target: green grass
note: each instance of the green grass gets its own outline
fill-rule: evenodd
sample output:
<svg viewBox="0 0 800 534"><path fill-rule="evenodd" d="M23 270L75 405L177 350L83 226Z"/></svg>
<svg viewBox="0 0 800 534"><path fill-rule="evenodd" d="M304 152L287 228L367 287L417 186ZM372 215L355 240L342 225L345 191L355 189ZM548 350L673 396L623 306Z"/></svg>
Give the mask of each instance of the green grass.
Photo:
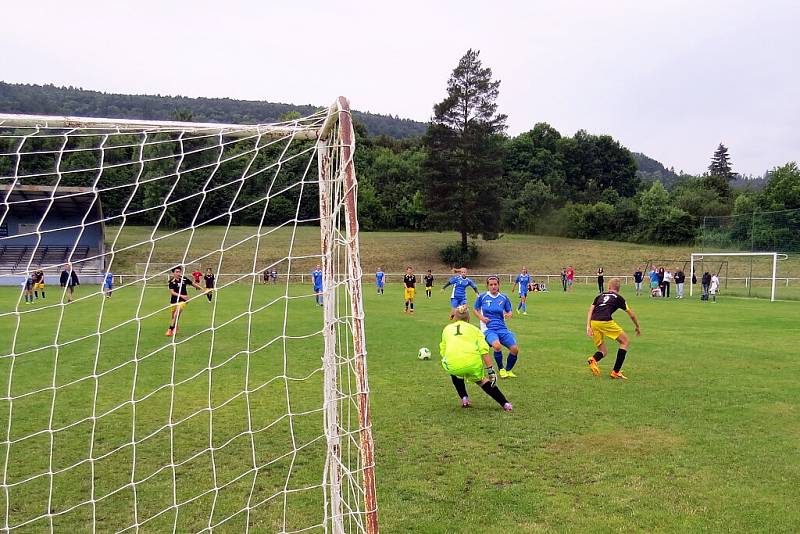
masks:
<svg viewBox="0 0 800 534"><path fill-rule="evenodd" d="M392 283L380 298L366 283L365 304L381 530L385 532L417 532L662 531L791 532L800 524L800 385L795 374L798 303L722 298L718 304L633 297L623 289L642 323L643 337L634 339L624 368L630 379L624 383L607 379L613 357L602 363L604 376L595 379L584 365L592 345L583 332L586 310L593 297L591 286L579 286L574 293L533 294L528 315L509 321L522 349L516 378L499 384L516 409L508 415L475 386L468 386L474 407L463 411L447 376L436 361L417 361L417 348L427 346L435 353L449 307L446 295L436 291L432 299L418 298L415 316L403 315L400 286ZM307 298L282 300L282 287L256 286L252 316L247 315L250 286L233 284L219 292L216 310L200 298L190 303L175 346L165 336L164 289L148 289L140 307L137 287L122 288L107 302L97 295L62 308L20 304L16 316L18 290L0 289L0 381L0 436L11 439L0 450L10 501L0 492L0 510L8 509L8 525L17 525L46 513L50 488L49 463L52 456L54 529L82 531L94 516L99 531L114 531L134 523L135 512L144 532L197 531L231 516L217 531L240 532L248 520L256 532L280 530L286 506L289 529L313 526L321 520L319 488L323 468L324 442L315 438L322 427L319 358L321 340L302 338L320 328L320 310ZM281 343L267 345L282 329L284 312L288 315L286 371ZM38 533L50 525L42 518L18 530ZM177 502L204 495L173 512L173 476ZM254 486L250 519L242 512ZM255 480L249 474L254 457L261 469ZM96 287L80 286L79 297L99 291ZM617 319L630 333L630 321L619 311ZM292 287L292 296L308 294L308 287ZM9 430L7 391L14 400ZM94 479L96 508L83 503L91 499ZM214 472L221 491L214 501ZM137 495L125 484L136 479ZM59 298L51 286L48 304ZM50 427L59 432L35 434ZM297 491L280 494L284 486Z"/></svg>

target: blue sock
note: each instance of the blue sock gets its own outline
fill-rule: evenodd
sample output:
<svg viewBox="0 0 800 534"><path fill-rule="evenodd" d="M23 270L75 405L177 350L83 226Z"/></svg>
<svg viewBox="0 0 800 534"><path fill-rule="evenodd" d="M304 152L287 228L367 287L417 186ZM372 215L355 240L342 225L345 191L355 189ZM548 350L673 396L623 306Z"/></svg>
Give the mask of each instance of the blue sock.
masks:
<svg viewBox="0 0 800 534"><path fill-rule="evenodd" d="M497 363L498 367L498 369L503 369L503 355L502 351L494 351L494 358Z"/></svg>
<svg viewBox="0 0 800 534"><path fill-rule="evenodd" d="M518 310L522 309L523 303L522 305L522 301L519 301L517 308L517 310Z"/></svg>
<svg viewBox="0 0 800 534"><path fill-rule="evenodd" d="M527 303L524 303L522 307L523 312L527 312Z"/></svg>
<svg viewBox="0 0 800 534"><path fill-rule="evenodd" d="M506 370L509 371L513 368L517 360L518 356L519 355L514 355L510 353L509 354L507 359L507 363Z"/></svg>

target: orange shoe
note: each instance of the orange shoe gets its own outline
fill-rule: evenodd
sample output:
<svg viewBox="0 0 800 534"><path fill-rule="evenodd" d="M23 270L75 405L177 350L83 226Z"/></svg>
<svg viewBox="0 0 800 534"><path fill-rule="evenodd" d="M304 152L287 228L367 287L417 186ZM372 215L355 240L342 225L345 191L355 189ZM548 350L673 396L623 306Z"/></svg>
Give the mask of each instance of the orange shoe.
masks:
<svg viewBox="0 0 800 534"><path fill-rule="evenodd" d="M620 372L612 371L610 375L611 380L612 379L620 379L625 380L628 378L623 375L621 371Z"/></svg>
<svg viewBox="0 0 800 534"><path fill-rule="evenodd" d="M173 329L169 328L168 328L164 336L171 337L175 334L174 333Z"/></svg>
<svg viewBox="0 0 800 534"><path fill-rule="evenodd" d="M591 371L594 376L600 376L600 370L594 357L595 356L590 356L587 361L588 364Z"/></svg>

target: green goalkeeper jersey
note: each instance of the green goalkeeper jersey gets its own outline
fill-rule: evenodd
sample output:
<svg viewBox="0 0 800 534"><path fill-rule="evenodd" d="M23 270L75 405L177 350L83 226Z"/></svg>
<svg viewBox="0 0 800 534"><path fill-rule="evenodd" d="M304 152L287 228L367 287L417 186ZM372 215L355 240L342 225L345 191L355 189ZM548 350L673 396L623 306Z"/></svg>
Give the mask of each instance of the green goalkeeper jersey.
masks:
<svg viewBox="0 0 800 534"><path fill-rule="evenodd" d="M464 321L456 321L446 326L443 330L439 349L443 360L450 368L460 368L481 360L482 355L489 353L490 349L480 329Z"/></svg>

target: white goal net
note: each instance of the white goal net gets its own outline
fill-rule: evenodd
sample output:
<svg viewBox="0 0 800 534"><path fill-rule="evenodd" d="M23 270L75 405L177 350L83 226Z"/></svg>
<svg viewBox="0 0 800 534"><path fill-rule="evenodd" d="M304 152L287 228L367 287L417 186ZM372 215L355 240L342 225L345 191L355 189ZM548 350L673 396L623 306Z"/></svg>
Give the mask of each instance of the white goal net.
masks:
<svg viewBox="0 0 800 534"><path fill-rule="evenodd" d="M340 97L330 108L304 118L277 124L255 126L0 115L0 524L4 531L212 532L378 532L359 252L353 131L348 102ZM197 288L167 277L176 265L193 284L193 269L203 273ZM275 283L260 283L264 270L281 272ZM107 272L114 272L113 289L104 291L102 281Z"/></svg>

